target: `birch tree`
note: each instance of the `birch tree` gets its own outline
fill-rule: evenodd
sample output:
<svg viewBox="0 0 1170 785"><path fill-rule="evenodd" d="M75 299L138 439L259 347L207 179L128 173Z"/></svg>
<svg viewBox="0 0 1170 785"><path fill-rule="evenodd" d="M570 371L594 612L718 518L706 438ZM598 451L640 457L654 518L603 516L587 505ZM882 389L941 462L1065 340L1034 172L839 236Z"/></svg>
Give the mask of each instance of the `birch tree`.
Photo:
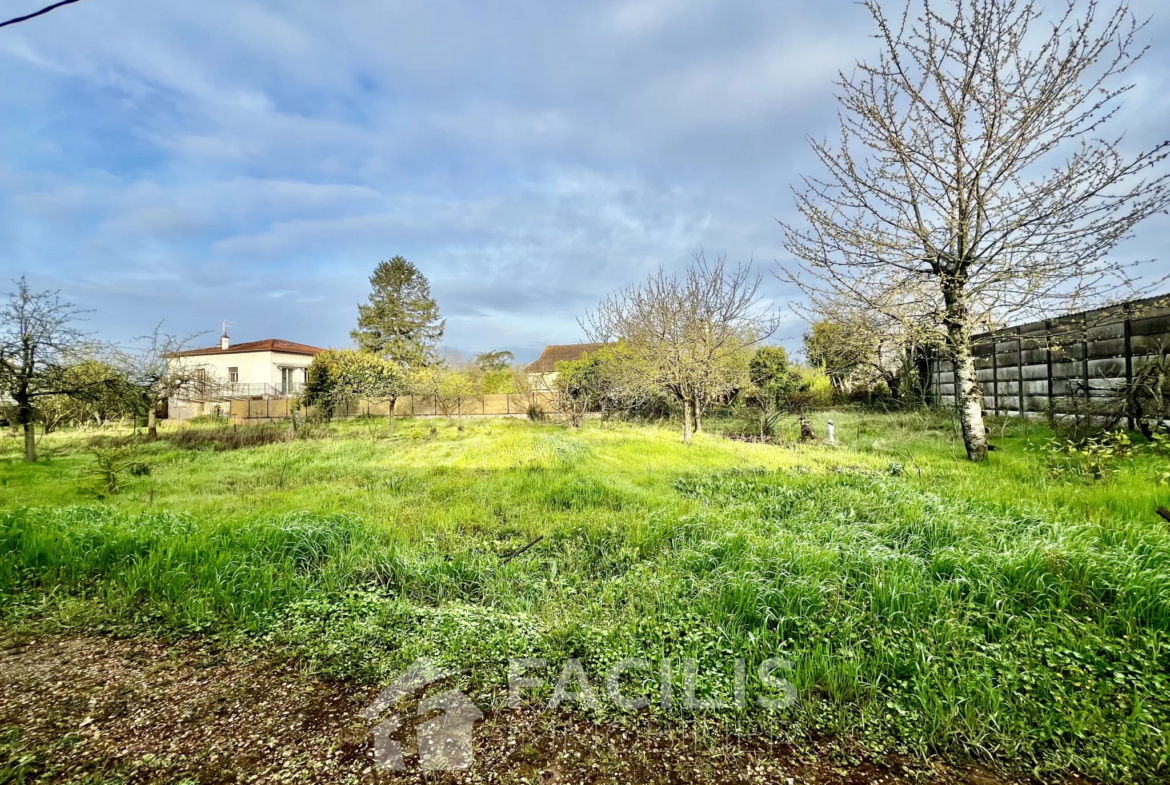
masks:
<svg viewBox="0 0 1170 785"><path fill-rule="evenodd" d="M781 274L812 296L852 298L862 306L880 310L889 292L911 293L913 317L937 326L955 368L957 401L968 458L982 461L988 448L970 338L978 329L1011 319L1078 307L1136 292L1134 266L1110 254L1141 220L1166 209L1170 199L1165 165L1170 142L1135 151L1112 126L1130 84L1126 75L1147 50L1137 40L1143 28L1124 3L1106 11L1098 2L1059 4L1053 14L1026 0L911 0L891 17L877 0L864 0L876 26L880 55L838 78L840 130L838 139L811 142L824 171L794 190L803 222L785 225L786 246L798 263Z"/></svg>

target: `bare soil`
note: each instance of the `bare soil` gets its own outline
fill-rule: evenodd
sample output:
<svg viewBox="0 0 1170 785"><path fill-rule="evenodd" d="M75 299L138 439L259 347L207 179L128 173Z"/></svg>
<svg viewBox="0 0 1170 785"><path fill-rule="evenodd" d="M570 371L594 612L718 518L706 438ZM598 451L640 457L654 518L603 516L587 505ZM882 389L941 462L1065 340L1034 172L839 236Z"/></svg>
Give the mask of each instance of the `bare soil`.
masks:
<svg viewBox="0 0 1170 785"><path fill-rule="evenodd" d="M829 743L810 750L727 741L714 749L678 732L600 726L566 715L551 715L532 710L492 712L474 727L474 765L463 771L424 774L408 748L406 772L376 770L370 724L360 713L378 693L377 686L327 680L302 670L295 661L215 648L200 642L61 635L32 637L9 634L0 637L0 784L28 782L145 783L574 783L823 783L827 785L934 783L941 785L1005 785L1019 782L976 768L955 769L940 762L891 759L878 763L846 764L846 751Z"/></svg>

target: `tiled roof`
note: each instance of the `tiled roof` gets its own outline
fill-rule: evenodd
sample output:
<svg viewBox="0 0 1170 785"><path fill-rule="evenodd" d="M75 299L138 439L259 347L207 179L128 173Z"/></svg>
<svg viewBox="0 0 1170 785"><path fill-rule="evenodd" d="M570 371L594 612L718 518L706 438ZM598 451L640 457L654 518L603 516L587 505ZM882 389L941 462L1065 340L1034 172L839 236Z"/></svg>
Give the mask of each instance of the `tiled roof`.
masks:
<svg viewBox="0 0 1170 785"><path fill-rule="evenodd" d="M222 349L218 346L176 352L168 355L168 357L188 357L271 351L291 354L316 355L325 350L320 348L280 339L266 339L262 340L229 345L228 349Z"/></svg>
<svg viewBox="0 0 1170 785"><path fill-rule="evenodd" d="M524 370L528 373L551 373L556 371L555 367L558 362L579 360L584 356L605 347L615 345L610 343L582 343L584 344L560 345L546 346L541 356Z"/></svg>

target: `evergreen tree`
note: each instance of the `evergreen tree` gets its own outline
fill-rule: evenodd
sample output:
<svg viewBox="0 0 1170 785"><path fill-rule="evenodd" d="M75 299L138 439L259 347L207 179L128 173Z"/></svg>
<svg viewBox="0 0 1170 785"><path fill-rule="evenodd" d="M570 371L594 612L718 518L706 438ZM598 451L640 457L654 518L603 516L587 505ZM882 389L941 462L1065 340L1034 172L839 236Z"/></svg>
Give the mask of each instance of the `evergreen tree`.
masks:
<svg viewBox="0 0 1170 785"><path fill-rule="evenodd" d="M444 336L445 325L436 302L431 296L428 281L411 262L400 256L395 256L389 261L379 263L370 279L372 289L368 304L358 306L358 327L350 333L361 350L395 362L404 368L423 367L437 360L437 346Z"/></svg>

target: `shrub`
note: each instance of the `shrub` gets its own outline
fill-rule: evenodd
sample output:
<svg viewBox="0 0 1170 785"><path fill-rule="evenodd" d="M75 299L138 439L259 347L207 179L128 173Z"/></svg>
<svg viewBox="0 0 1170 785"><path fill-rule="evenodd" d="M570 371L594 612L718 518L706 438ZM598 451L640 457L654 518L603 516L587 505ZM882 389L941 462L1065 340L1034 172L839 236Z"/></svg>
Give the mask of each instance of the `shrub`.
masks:
<svg viewBox="0 0 1170 785"><path fill-rule="evenodd" d="M118 493L121 487L120 483L123 473L138 477L150 474L150 466L139 460L126 450L117 448L93 448L95 462L82 474L81 487L92 491L101 498Z"/></svg>
<svg viewBox="0 0 1170 785"><path fill-rule="evenodd" d="M1137 449L1125 432L1117 431L1077 440L1053 438L1041 448L1048 455L1051 474L1057 478L1077 478L1098 481L1108 480L1117 470L1117 461L1133 456Z"/></svg>
<svg viewBox="0 0 1170 785"><path fill-rule="evenodd" d="M371 354L349 350L329 349L318 354L313 360L308 371L308 379L302 395L304 405L316 407L327 417L354 400L388 401L392 408L396 398L406 390L406 381L400 368L397 364Z"/></svg>

